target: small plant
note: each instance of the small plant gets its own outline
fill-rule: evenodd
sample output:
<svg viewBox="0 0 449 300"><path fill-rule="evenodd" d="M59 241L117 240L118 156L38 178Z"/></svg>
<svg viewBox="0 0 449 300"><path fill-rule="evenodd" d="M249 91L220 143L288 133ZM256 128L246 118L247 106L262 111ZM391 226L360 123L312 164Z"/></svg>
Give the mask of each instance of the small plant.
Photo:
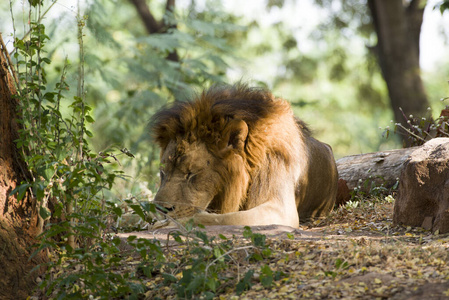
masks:
<svg viewBox="0 0 449 300"><path fill-rule="evenodd" d="M252 232L250 227L245 227L243 235L250 243L246 245L238 247L234 246L233 242L222 235L219 235L219 241L214 237L208 237L203 231L199 230L203 226L195 227L191 221L185 226L184 230L171 233L175 240L189 246L185 249L184 256L188 259L183 263L187 266L181 270L180 280L172 273L164 273L165 283L176 290L178 297L188 299L202 297L208 299L216 296L225 282L233 280L225 275L225 271L230 268L230 265L239 265L238 261L243 258L247 261L255 260L259 261L270 256L271 251L265 242L267 236ZM261 267L259 280L264 287L270 287L273 281L282 278L285 274L278 272L273 272L267 264ZM235 291L238 295L246 290L251 288L255 270L250 269L245 272L242 278L237 280Z"/></svg>
<svg viewBox="0 0 449 300"><path fill-rule="evenodd" d="M388 189L385 185L385 179L381 176L369 176L366 180L358 179L358 184L351 192L351 200L355 201L359 199L362 199L368 195L375 197L379 197L382 196L387 195L396 190L397 190L399 183L399 178L397 178L395 184Z"/></svg>
<svg viewBox="0 0 449 300"><path fill-rule="evenodd" d="M339 258L335 261L334 270L328 271L324 271L324 274L333 278L342 273L343 271L348 269L349 267L349 263L343 259Z"/></svg>
<svg viewBox="0 0 449 300"><path fill-rule="evenodd" d="M435 137L449 137L449 106L446 106L443 110L442 108L440 115L437 119L433 120L430 114L431 109L428 107L429 116L419 118L412 115L407 116L403 111L401 107L400 109L407 125L400 123L394 123L394 133L398 133L405 134L410 141L410 146L418 146ZM390 133L390 128L388 125L381 136L388 138ZM445 102L448 98L444 98L440 100Z"/></svg>
<svg viewBox="0 0 449 300"><path fill-rule="evenodd" d="M389 196L384 197L384 200L388 203L393 203L395 200L393 196L391 195L387 195Z"/></svg>
<svg viewBox="0 0 449 300"><path fill-rule="evenodd" d="M345 207L347 209L354 209L358 207L360 202L355 200L348 200L350 201L346 202Z"/></svg>
<svg viewBox="0 0 449 300"><path fill-rule="evenodd" d="M229 239L222 235L208 237L202 230L204 226L195 226L191 220L182 229L171 231L168 235L175 240L180 247L175 247L173 256L169 251L164 251L158 242L132 237L128 238L128 243L140 254L141 260L139 267L140 272L148 278L158 273L163 279L161 284L175 291L177 296L182 299L194 299L198 298L211 299L224 292L224 288L231 283L235 286L235 291L238 295L251 288L254 283L258 281L266 288L270 288L273 282L287 276L282 272L273 270L267 265L262 265L259 270L258 279L254 278L257 270L247 266L253 261L261 261L271 256L271 251L266 243L266 235L255 233L248 227L244 227L244 237L247 241L237 246L234 239ZM165 297L157 293L159 288L154 290L150 288L148 292L153 297ZM238 272L237 278L229 275L231 269ZM242 266L245 271L241 276L239 270ZM171 259L176 256L182 259Z"/></svg>
<svg viewBox="0 0 449 300"><path fill-rule="evenodd" d="M46 263L47 270L40 284L47 296L59 298L107 298L137 295L143 291L143 287L134 274L128 273L122 274L115 271L122 261L119 248L120 240L111 236L108 220L115 206L106 198L106 191L112 187L116 178L123 177L122 172L114 170L108 166L117 161L117 156L108 150L100 153L93 153L89 146L88 138L92 136L88 126L95 121L91 116L92 108L85 102L82 41L85 17L78 17L80 53L79 82L76 96L70 101L65 95L70 88L66 81L66 77L72 66L66 61L62 69L59 80L53 89L48 86L46 69L51 63L50 57L46 57L45 45L49 38L46 34L44 25L40 23L42 1L30 1L30 17L37 19L29 21L29 31L27 40L15 37L15 51L13 56L16 62L15 73L19 111L20 134L16 142L18 148L28 166L29 177L10 193L15 194L20 202L28 195L36 199L36 208L39 213L40 242L36 247L35 254L46 249L52 258ZM32 8L36 8L37 14L31 13Z"/></svg>

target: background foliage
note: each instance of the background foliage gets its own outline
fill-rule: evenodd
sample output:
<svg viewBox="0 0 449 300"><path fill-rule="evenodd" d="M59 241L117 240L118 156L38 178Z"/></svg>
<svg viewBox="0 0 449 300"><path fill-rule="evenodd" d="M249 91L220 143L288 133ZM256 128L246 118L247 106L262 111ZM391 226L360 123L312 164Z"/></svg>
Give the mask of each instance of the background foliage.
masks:
<svg viewBox="0 0 449 300"><path fill-rule="evenodd" d="M254 8L258 14L236 12L235 8L218 0L178 2L174 14L165 13L165 1L150 1L150 9L156 17L176 26L165 33L148 35L134 7L126 0L107 1L92 0L79 2L81 13L87 17L84 32L86 101L93 109L93 116L96 122L88 126L95 135L90 140L95 150L100 151L109 148L121 149L126 148L136 155L136 159L120 161L132 178L127 182L118 182L118 192L137 193L147 184L153 191L157 186L158 151L151 142L147 125L152 114L167 102L189 98L192 94L217 81L233 82L239 80L270 87L274 93L291 101L297 115L310 124L318 138L332 145L337 158L345 155L399 147L395 137L385 140L379 127L390 126L391 115L385 84L372 54L366 46L372 44L374 38L365 3L357 1L315 1L303 6L291 1L268 1ZM53 63L46 71L48 84L55 86L66 59L74 66L78 63L76 16L77 7L74 3L43 1L42 11L53 6L43 20L50 38L46 50ZM442 106L438 102L446 93L447 62L442 61L436 72L423 73L432 107L438 112ZM295 12L314 5L315 24L298 26L294 18ZM17 1L11 1L16 23L27 18L26 6ZM9 21L9 3L2 3L2 25L12 30ZM66 81L69 86L76 86L78 73L68 69ZM166 60L167 54L176 49L180 58L178 62ZM16 36L23 36L27 29L16 25ZM67 94L69 98L75 94L73 87Z"/></svg>

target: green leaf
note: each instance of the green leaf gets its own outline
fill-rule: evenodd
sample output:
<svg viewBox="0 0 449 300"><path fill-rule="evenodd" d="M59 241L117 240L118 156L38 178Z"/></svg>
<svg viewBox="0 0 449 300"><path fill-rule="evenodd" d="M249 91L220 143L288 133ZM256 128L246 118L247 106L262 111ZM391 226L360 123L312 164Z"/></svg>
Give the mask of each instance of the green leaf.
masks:
<svg viewBox="0 0 449 300"><path fill-rule="evenodd" d="M95 122L93 118L89 115L86 115L85 118L88 123L94 123Z"/></svg>
<svg viewBox="0 0 449 300"><path fill-rule="evenodd" d="M148 212L156 213L156 208L155 204L148 201L144 201L140 203L141 207L146 211L144 212L150 213Z"/></svg>
<svg viewBox="0 0 449 300"><path fill-rule="evenodd" d="M187 286L193 279L194 278L192 269L184 269L182 272L182 277L179 283L182 285Z"/></svg>
<svg viewBox="0 0 449 300"><path fill-rule="evenodd" d="M43 171L42 175L47 182L49 182L51 179L54 173L54 172L53 168L47 168Z"/></svg>
<svg viewBox="0 0 449 300"><path fill-rule="evenodd" d="M337 275L337 273L332 271L325 271L324 274L329 277L335 278Z"/></svg>
<svg viewBox="0 0 449 300"><path fill-rule="evenodd" d="M180 47L180 44L177 38L170 34L152 34L150 36L138 39L138 41L146 43L152 47L153 47L163 52L171 52L175 50L176 48Z"/></svg>
<svg viewBox="0 0 449 300"><path fill-rule="evenodd" d="M36 182L34 186L34 188L37 200L40 201L44 198L45 187L44 186L42 183L43 182Z"/></svg>
<svg viewBox="0 0 449 300"><path fill-rule="evenodd" d="M14 189L10 194L10 196L12 196L17 193L18 193L17 197L17 201L21 201L24 197L27 190L31 185L27 183L26 184L22 184Z"/></svg>
<svg viewBox="0 0 449 300"><path fill-rule="evenodd" d="M143 273L147 278L151 278L152 277L152 273L153 269L151 266L147 265L146 266L142 266L141 269Z"/></svg>
<svg viewBox="0 0 449 300"><path fill-rule="evenodd" d="M201 286L202 288L205 279L204 276L194 276L193 278L188 285L186 291L191 292L189 293L196 294L200 289Z"/></svg>
<svg viewBox="0 0 449 300"><path fill-rule="evenodd" d="M44 220L46 220L51 217L51 213L49 209L45 207L41 206L40 205L39 213L40 217Z"/></svg>
<svg viewBox="0 0 449 300"><path fill-rule="evenodd" d="M141 206L139 205L132 204L134 205L130 205L130 206L134 211L136 214L140 216L142 220L145 220L145 213L143 211Z"/></svg>
<svg viewBox="0 0 449 300"><path fill-rule="evenodd" d="M243 279L242 278L236 286L236 292L239 296L244 291L250 289L252 285L251 283L251 279L254 273L254 270L249 270L245 275Z"/></svg>
<svg viewBox="0 0 449 300"><path fill-rule="evenodd" d="M218 247L214 247L213 251L214 255L215 258L219 258L223 253L223 251ZM224 257L222 257L221 256L220 261L223 261L224 259Z"/></svg>
<svg viewBox="0 0 449 300"><path fill-rule="evenodd" d="M260 281L262 285L266 288L270 287L272 285L273 279L273 273L271 269L268 265L263 265L260 270L261 274L260 275Z"/></svg>
<svg viewBox="0 0 449 300"><path fill-rule="evenodd" d="M206 284L207 287L214 292L215 292L217 288L220 284L220 282L215 278L213 277L211 277L207 279Z"/></svg>
<svg viewBox="0 0 449 300"><path fill-rule="evenodd" d="M166 273L163 273L162 276L164 278L164 282L167 283L174 283L178 282L178 279L174 276L170 274Z"/></svg>
<svg viewBox="0 0 449 300"><path fill-rule="evenodd" d="M213 27L210 23L198 20L191 20L191 22L190 24L192 28L193 29L198 32L201 33L212 36L214 36L215 31Z"/></svg>
<svg viewBox="0 0 449 300"><path fill-rule="evenodd" d="M340 268L341 264L342 266L343 260L339 258L338 258L335 263L335 266L337 269Z"/></svg>
<svg viewBox="0 0 449 300"><path fill-rule="evenodd" d="M46 92L48 93L45 93L43 97L44 97L44 99L51 101L53 101L55 96L55 93L51 92Z"/></svg>
<svg viewBox="0 0 449 300"><path fill-rule="evenodd" d="M280 271L276 271L274 275L274 277L273 275L275 281L280 280L282 278L288 277L287 276L284 272Z"/></svg>
<svg viewBox="0 0 449 300"><path fill-rule="evenodd" d="M58 144L55 142L52 141L47 143L47 147L52 150L54 150Z"/></svg>
<svg viewBox="0 0 449 300"><path fill-rule="evenodd" d="M127 239L128 242L132 242L138 237L136 236L129 236Z"/></svg>
<svg viewBox="0 0 449 300"><path fill-rule="evenodd" d="M266 236L262 234L255 233L252 237L253 244L258 247L262 247L266 245L265 244Z"/></svg>
<svg viewBox="0 0 449 300"><path fill-rule="evenodd" d="M39 5L43 5L43 0L28 0L29 4L34 7L38 6Z"/></svg>
<svg viewBox="0 0 449 300"><path fill-rule="evenodd" d="M183 241L180 235L180 232L178 231L174 231L176 232L171 232L170 234L174 239L177 242L181 244L183 243Z"/></svg>
<svg viewBox="0 0 449 300"><path fill-rule="evenodd" d="M249 226L245 226L244 229L243 233L243 237L247 238L251 238L253 233L252 232L251 228Z"/></svg>
<svg viewBox="0 0 449 300"><path fill-rule="evenodd" d="M112 242L115 246L119 246L121 243L121 239L118 237L114 237L112 238Z"/></svg>
<svg viewBox="0 0 449 300"><path fill-rule="evenodd" d="M205 245L208 245L209 244L209 240L207 234L203 231L197 231L196 230L195 235L202 240Z"/></svg>
<svg viewBox="0 0 449 300"><path fill-rule="evenodd" d="M263 256L259 253L253 253L251 257L257 261L261 261L263 260Z"/></svg>
<svg viewBox="0 0 449 300"><path fill-rule="evenodd" d="M185 229L187 232L191 232L193 229L195 224L194 223L193 219L189 219L185 225L184 224Z"/></svg>
<svg viewBox="0 0 449 300"><path fill-rule="evenodd" d="M262 253L264 257L270 257L272 253L271 249L270 248L266 248L262 250Z"/></svg>
<svg viewBox="0 0 449 300"><path fill-rule="evenodd" d="M122 209L119 207L115 207L111 210L119 217L123 216L122 215Z"/></svg>
<svg viewBox="0 0 449 300"><path fill-rule="evenodd" d="M446 10L449 10L449 2L448 0L444 0L439 6L439 8L442 15Z"/></svg>
<svg viewBox="0 0 449 300"><path fill-rule="evenodd" d="M228 240L227 237L221 234L219 234L219 238L223 240Z"/></svg>
<svg viewBox="0 0 449 300"><path fill-rule="evenodd" d="M62 215L63 208L63 204L59 202L55 205L53 212L54 217L56 218L60 218Z"/></svg>

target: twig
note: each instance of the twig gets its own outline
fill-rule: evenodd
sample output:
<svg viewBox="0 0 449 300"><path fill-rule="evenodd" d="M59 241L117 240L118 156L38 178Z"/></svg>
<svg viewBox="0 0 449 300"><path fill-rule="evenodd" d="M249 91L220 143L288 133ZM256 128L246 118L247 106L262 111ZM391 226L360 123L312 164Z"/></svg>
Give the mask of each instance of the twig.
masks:
<svg viewBox="0 0 449 300"><path fill-rule="evenodd" d="M397 123L397 126L401 127L404 130L417 139L422 141L425 142L425 139L422 138L415 134L411 131L403 126L401 123Z"/></svg>

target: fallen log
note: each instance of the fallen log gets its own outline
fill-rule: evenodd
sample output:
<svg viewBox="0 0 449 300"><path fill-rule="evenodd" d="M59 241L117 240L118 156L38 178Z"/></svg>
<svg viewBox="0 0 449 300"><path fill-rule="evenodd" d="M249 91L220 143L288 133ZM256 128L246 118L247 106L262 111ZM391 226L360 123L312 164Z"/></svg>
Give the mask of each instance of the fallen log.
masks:
<svg viewBox="0 0 449 300"><path fill-rule="evenodd" d="M381 186L387 189L390 189L396 186L403 168L405 161L413 151L419 147L412 147L410 148L398 149L371 153L347 156L337 160L337 166L340 178L346 181L347 186L351 191L355 188L365 193L372 192L372 188Z"/></svg>

